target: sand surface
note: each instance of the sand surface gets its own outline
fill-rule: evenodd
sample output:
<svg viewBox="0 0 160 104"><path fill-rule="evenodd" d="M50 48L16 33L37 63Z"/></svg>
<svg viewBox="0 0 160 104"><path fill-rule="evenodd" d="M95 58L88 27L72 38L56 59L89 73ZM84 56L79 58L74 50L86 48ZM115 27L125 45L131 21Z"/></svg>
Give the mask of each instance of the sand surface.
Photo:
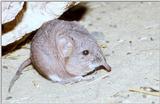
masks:
<svg viewBox="0 0 160 104"><path fill-rule="evenodd" d="M86 27L90 32L95 32L93 31L101 32L105 35L105 39L101 34L97 39L99 44L105 46L102 49L106 57L107 61L112 68L112 72L108 73L102 70L93 75L97 78L95 80L88 82L82 82L74 84L62 85L55 83L50 82L42 77L34 70L32 66L27 67L21 76L16 82L10 94L7 91L9 84L11 79L22 62L29 57L30 51L30 44L25 45L24 47L10 54L6 55L2 57L2 98L3 104L55 104L53 103L61 104L65 103L72 104L81 103L85 104L89 103L102 104L116 104L120 103L131 104L159 104L159 97L135 92L130 92L129 90L130 88L151 87L160 90L160 70L159 72L160 66L160 3L154 2L112 2L90 2L86 5L88 5L90 9L83 19L80 23ZM106 79L101 77L107 75Z"/></svg>

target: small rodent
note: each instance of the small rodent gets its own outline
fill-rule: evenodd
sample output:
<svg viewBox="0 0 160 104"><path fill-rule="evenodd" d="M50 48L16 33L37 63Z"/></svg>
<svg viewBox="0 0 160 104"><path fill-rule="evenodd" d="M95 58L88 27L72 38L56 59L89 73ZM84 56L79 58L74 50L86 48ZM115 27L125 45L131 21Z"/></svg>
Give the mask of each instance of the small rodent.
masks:
<svg viewBox="0 0 160 104"><path fill-rule="evenodd" d="M37 71L43 76L48 79L54 82L62 83L62 84L84 80L85 80L85 76L92 72L96 71L95 70L103 68L109 72L111 71L111 67L106 63L106 60L101 50L96 41L86 29L77 22L75 21L67 21L55 19L47 22L41 26L41 27L37 32L33 38L31 45L31 54L30 58L23 62L21 65L13 78L10 83L9 90L8 89L9 93L11 89L15 82L20 76L24 68L31 64L32 64Z"/></svg>

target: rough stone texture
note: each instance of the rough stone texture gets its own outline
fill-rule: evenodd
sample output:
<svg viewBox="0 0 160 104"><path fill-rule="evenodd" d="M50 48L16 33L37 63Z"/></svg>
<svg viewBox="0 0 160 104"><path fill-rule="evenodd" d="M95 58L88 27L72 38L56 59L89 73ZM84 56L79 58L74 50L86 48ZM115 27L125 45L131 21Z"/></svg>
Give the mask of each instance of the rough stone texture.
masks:
<svg viewBox="0 0 160 104"><path fill-rule="evenodd" d="M87 82L82 82L71 85L62 85L53 83L43 78L30 66L24 71L19 80L15 84L10 94L6 93L11 79L19 66L25 59L29 57L30 49L29 51L30 45L28 44L21 49L15 52L2 57L2 80L3 102L4 104L13 103L34 104L43 103L47 104L48 103L73 103L88 103L107 104L128 103L137 104L142 103L153 104L157 104L160 102L158 97L129 91L130 88L138 88L144 86L159 89L160 79L160 74L159 70L160 66L160 16L159 12L160 10L160 3L154 2L104 2L90 2L87 4L90 8L90 10L81 23L83 25L90 31L98 31L104 33L106 38L102 42L106 41L106 46L108 47L102 49L105 54L109 64L112 66L112 73L107 73L104 71L99 71L96 75L97 79L95 81ZM104 79L98 78L106 74L109 76ZM5 100L7 96L9 100Z"/></svg>
<svg viewBox="0 0 160 104"><path fill-rule="evenodd" d="M50 20L58 18L59 16L63 14L63 12L67 10L69 5L73 2L27 2L26 5L26 11L22 14L24 14L20 23L15 26L13 30L6 33L2 36L2 46L5 46L18 40L19 40L25 35L34 31L39 28L42 24ZM9 11L5 10L4 12L3 10L2 14L10 14L10 11L16 9L14 8ZM16 4L11 4L14 5L18 5ZM19 20L14 20L17 21ZM4 1L3 3L5 3Z"/></svg>
<svg viewBox="0 0 160 104"><path fill-rule="evenodd" d="M24 2L2 2L2 12L3 10L2 19L2 24L4 24L4 23L12 21L14 19L15 19L16 16L21 9L22 9Z"/></svg>

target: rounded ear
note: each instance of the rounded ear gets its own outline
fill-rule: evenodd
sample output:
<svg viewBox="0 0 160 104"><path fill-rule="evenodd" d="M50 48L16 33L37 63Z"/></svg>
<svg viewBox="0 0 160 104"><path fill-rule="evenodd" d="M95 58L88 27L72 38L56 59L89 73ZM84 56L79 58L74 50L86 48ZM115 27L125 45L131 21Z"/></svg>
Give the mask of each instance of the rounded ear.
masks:
<svg viewBox="0 0 160 104"><path fill-rule="evenodd" d="M56 41L57 41L57 44L58 50L61 56L65 58L69 57L72 53L73 51L73 40L66 36L59 36Z"/></svg>

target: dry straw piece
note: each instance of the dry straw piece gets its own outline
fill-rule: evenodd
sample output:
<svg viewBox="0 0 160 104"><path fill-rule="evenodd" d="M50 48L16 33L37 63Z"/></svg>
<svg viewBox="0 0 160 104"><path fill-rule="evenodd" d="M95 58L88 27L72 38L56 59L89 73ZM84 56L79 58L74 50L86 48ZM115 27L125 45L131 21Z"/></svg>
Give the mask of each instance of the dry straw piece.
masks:
<svg viewBox="0 0 160 104"><path fill-rule="evenodd" d="M155 96L160 96L160 91L156 90L152 89L154 88L148 87L141 87L139 88L130 88L129 91L134 92L144 93L145 94Z"/></svg>

